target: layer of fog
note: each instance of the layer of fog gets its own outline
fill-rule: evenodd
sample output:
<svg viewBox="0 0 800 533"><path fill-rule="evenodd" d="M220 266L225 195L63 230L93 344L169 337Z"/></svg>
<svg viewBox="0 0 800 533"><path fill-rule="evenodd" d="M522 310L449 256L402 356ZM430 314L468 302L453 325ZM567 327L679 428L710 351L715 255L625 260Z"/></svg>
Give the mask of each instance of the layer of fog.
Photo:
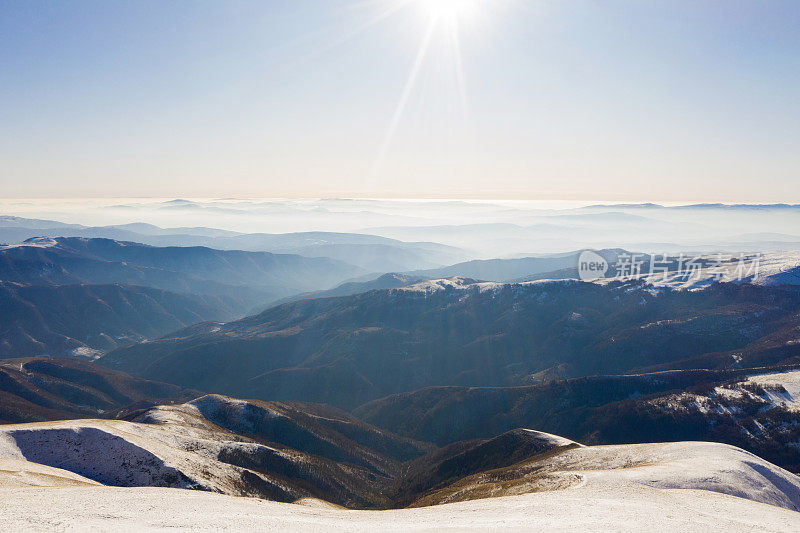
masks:
<svg viewBox="0 0 800 533"><path fill-rule="evenodd" d="M616 247L652 253L735 251L774 251L800 248L800 206L705 205L673 206L614 204L596 205L566 202L463 201L457 200L296 199L83 199L79 200L0 200L0 214L93 226L146 223L166 228L207 227L246 233L277 233L323 231L373 234L408 241L432 241L463 248L477 258L522 256L561 252L578 249Z"/></svg>

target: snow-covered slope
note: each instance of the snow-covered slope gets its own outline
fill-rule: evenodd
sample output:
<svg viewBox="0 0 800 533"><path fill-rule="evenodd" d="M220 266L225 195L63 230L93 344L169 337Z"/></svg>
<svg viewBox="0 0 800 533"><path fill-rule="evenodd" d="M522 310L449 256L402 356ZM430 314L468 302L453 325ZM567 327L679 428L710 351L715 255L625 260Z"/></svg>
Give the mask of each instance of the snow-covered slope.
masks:
<svg viewBox="0 0 800 533"><path fill-rule="evenodd" d="M678 289L699 290L716 282L749 283L768 286L800 284L800 251L784 251L771 253L736 256L710 255L693 257L685 263L682 269L666 272L644 273L639 277L650 285L657 287L667 287ZM616 278L601 278L597 282L606 283Z"/></svg>
<svg viewBox="0 0 800 533"><path fill-rule="evenodd" d="M306 406L305 410L277 402L249 402L217 395L207 395L188 403L156 407L136 416L136 422L120 420L77 420L23 424L0 425L0 459L25 460L72 472L105 485L128 487L152 486L206 490L237 496L251 496L286 502L311 497L329 500L337 504L363 508L371 508L389 505L385 497L374 486L399 468L400 460L420 456L430 445L419 448L412 442L368 426L339 411L321 406Z"/></svg>
<svg viewBox="0 0 800 533"><path fill-rule="evenodd" d="M4 529L157 529L168 528L201 529L391 531L486 528L578 530L608 528L633 531L653 528L688 531L709 529L790 531L800 529L800 478L737 447L714 443L692 442L606 446L581 446L565 438L529 430L515 430L483 443L465 456L476 473L425 493L410 509L379 511L346 511L313 499L312 483L336 484L346 478L330 475L336 464L287 448L273 448L223 429L206 417L237 426L251 420L268 421L286 416L270 403L267 419L252 417L246 412L260 406L212 395L196 402L151 410L142 423L113 420L84 420L0 426L0 520ZM500 443L530 446L520 462L496 468L490 464L502 464ZM326 478L309 476L297 485L275 472L290 466L307 470L326 470ZM223 461L225 456L260 464L255 471ZM351 480L359 481L355 466L350 464ZM235 497L258 495L265 499Z"/></svg>
<svg viewBox="0 0 800 533"><path fill-rule="evenodd" d="M645 255L638 256L644 270L636 271L638 275L632 276L633 272L626 271L627 277L602 277L591 281L603 284L621 280L639 279L654 287L695 290L704 288L716 282L750 283L767 286L800 284L800 251L783 251L760 254L732 255L700 255L680 259L676 256L668 258L673 262L679 260L683 266L676 270L674 263L667 272L657 262L653 273L649 273ZM395 290L429 293L444 290L454 290L477 289L481 291L490 290L497 290L508 284L502 283L477 281L467 277L458 276L444 279L432 279ZM566 279L546 279L520 282L522 284L562 282L573 278L577 274L569 269L551 273L556 278L561 278L562 274Z"/></svg>
<svg viewBox="0 0 800 533"><path fill-rule="evenodd" d="M783 285L800 285L800 251L788 251L762 254L751 254L740 257L730 255L724 256L712 255L691 257L681 269L662 272L656 267L654 274L644 271L635 276L621 277L601 277L590 282L605 284L621 280L625 281L640 280L653 287L695 290L702 289L716 282L749 283L768 286ZM432 279L394 290L429 293L445 290L499 290L508 283L478 281L464 277L452 277L444 279ZM562 274L569 277L562 279L545 279L519 282L520 285L561 282L578 281L571 278L576 274L568 269L554 274Z"/></svg>
<svg viewBox="0 0 800 533"><path fill-rule="evenodd" d="M668 489L697 489L731 495L796 511L800 510L800 480L797 476L739 448L723 444L702 442L680 442L605 446L578 446L563 450L559 453L536 457L505 468L491 470L466 477L447 487L431 492L416 502L415 506L471 500L484 497L556 490L578 487L587 487L598 490Z"/></svg>
<svg viewBox="0 0 800 533"><path fill-rule="evenodd" d="M638 486L608 488L584 486L564 490L478 500L423 508L382 511L349 511L240 498L204 492L157 488L125 488L103 487L43 489L39 488L0 488L0 516L6 530L111 530L302 531L380 531L384 532L431 531L479 531L493 529L508 531L529 531L537 529L549 531L650 531L656 528L660 531L797 531L800 527L800 513L745 499L697 489L660 489Z"/></svg>
<svg viewBox="0 0 800 533"><path fill-rule="evenodd" d="M756 384L763 388L765 392L763 398L770 402L773 406L780 406L792 411L800 411L800 370L792 370L790 371L749 376L747 382Z"/></svg>
<svg viewBox="0 0 800 533"><path fill-rule="evenodd" d="M312 489L314 484L329 487L347 500L348 487L362 485L368 490L358 468L341 468L335 463L294 450L257 443L220 429L214 430L191 424L143 424L112 420L76 420L68 421L0 426L0 458L23 460L69 471L105 485L127 487L153 486L204 490L239 496L251 496L280 501L293 501L299 498L320 495ZM307 476L288 478L283 473L302 469L312 470Z"/></svg>
<svg viewBox="0 0 800 533"><path fill-rule="evenodd" d="M8 250L14 248L24 247L39 248L46 248L58 246L58 242L56 239L49 237L33 237L22 243L8 244L0 244L0 250Z"/></svg>
<svg viewBox="0 0 800 533"><path fill-rule="evenodd" d="M389 290L398 292L409 293L429 294L444 291L469 291L476 290L480 292L497 291L509 286L521 286L519 287L547 284L572 284L579 283L579 280L569 279L549 279L529 281L518 283L510 283L479 281L469 278L457 276L456 277L426 280L403 287Z"/></svg>
<svg viewBox="0 0 800 533"><path fill-rule="evenodd" d="M21 459L7 459L0 459L0 487L24 487L28 486L41 487L86 486L101 486L101 484L69 471L51 467Z"/></svg>
<svg viewBox="0 0 800 533"><path fill-rule="evenodd" d="M218 440L204 440L200 430L179 432L157 426L110 420L75 420L67 421L0 426L0 458L24 460L70 471L106 485L119 486L153 486L187 488L198 488L231 494L244 494L241 478L241 469L215 461L212 455L228 443ZM197 454L187 450L200 443Z"/></svg>

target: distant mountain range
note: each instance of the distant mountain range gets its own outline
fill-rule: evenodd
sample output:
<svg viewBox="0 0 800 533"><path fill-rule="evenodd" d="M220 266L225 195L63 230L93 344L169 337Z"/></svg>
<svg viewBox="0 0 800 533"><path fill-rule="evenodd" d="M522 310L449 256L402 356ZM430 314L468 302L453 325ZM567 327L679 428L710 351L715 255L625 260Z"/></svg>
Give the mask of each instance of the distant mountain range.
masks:
<svg viewBox="0 0 800 533"><path fill-rule="evenodd" d="M689 204L668 206L654 203L632 204L599 204L588 206L582 209L590 210L599 208L632 209L663 209L682 210L705 209L747 210L774 210L795 209L800 210L800 204L786 204L782 203L768 204L737 204L711 203Z"/></svg>
<svg viewBox="0 0 800 533"><path fill-rule="evenodd" d="M722 368L776 364L800 354L800 348L793 342L800 309L800 293L797 288L718 284L701 291L654 290L642 282L597 284L568 281L515 284L482 283L458 278L340 297L309 299L280 305L255 316L224 324L199 324L152 341L115 350L98 360L103 364L141 377L238 396L266 399L315 401L348 408L391 394L442 385L483 387L525 385L555 369L564 377L688 368Z"/></svg>
<svg viewBox="0 0 800 533"><path fill-rule="evenodd" d="M308 258L295 255L259 252L226 251L200 247L155 247L137 243L111 240L57 237L31 239L19 245L0 246L0 279L9 282L43 285L94 284L118 283L144 286L193 294L221 295L237 298L241 301L240 312L258 303L276 299L292 293L333 286L364 271L351 265L326 258Z"/></svg>
<svg viewBox="0 0 800 533"><path fill-rule="evenodd" d="M418 276L394 272L384 274L376 278L365 281L352 281L346 282L332 289L303 293L286 298L274 303L274 305L266 306L261 312L271 307L292 301L314 298L323 298L352 295L377 290L403 287L430 279L425 276Z"/></svg>
<svg viewBox="0 0 800 533"><path fill-rule="evenodd" d="M353 281L346 282L332 289L299 294L280 300L276 304L303 299L352 295L382 289L399 288L424 281L442 278L459 277L488 281L506 282L513 281L526 281L544 279L578 279L578 261L581 251L559 254L550 254L534 257L482 260L473 260L431 270L420 270L402 273L398 272L387 273L373 279L361 280L372 276L362 276ZM616 263L620 255L629 252L619 249L607 249L596 251L607 260L609 265Z"/></svg>
<svg viewBox="0 0 800 533"><path fill-rule="evenodd" d="M210 320L231 320L241 313L241 300L226 296L185 294L147 287L128 285L24 285L0 282L0 358L37 355L66 355L88 359L93 359L114 348L163 335L175 329Z"/></svg>
<svg viewBox="0 0 800 533"><path fill-rule="evenodd" d="M470 256L467 252L454 247L431 242L406 242L367 234L326 232L308 232L279 234L257 233L252 234L200 227L162 228L148 224L139 223L92 227L46 220L31 219L9 216L0 216L0 243L20 243L33 237L63 237L100 238L141 243L161 247L207 247L222 250L236 250L300 255L306 257L325 257L346 262L370 272L401 271L435 267L462 261Z"/></svg>
<svg viewBox="0 0 800 533"><path fill-rule="evenodd" d="M508 282L517 280L521 278L538 279L551 275L554 279L571 278L577 278L577 271L578 261L581 251L519 258L482 260L474 260L460 263L441 268L428 270L419 270L408 273L409 276L424 279L446 278L460 276L488 281ZM596 252L607 260L609 264L615 263L621 254L630 253L620 249L603 249ZM563 275L567 270L570 275Z"/></svg>
<svg viewBox="0 0 800 533"><path fill-rule="evenodd" d="M311 258L288 254L215 250L203 247L155 247L137 243L98 239L56 237L30 239L21 244L0 246L0 349L0 357L40 355L73 355L90 358L118 346L158 336L198 322L231 320L270 302L293 294L332 287L364 271L359 268L330 258Z"/></svg>

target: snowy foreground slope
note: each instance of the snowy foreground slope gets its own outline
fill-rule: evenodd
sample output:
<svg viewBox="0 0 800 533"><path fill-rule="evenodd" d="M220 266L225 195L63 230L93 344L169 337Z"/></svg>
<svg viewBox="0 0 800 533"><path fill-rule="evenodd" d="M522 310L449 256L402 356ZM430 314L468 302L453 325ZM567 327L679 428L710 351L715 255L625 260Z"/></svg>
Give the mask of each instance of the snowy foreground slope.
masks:
<svg viewBox="0 0 800 533"><path fill-rule="evenodd" d="M162 487L199 490L287 502L310 497L328 499L343 506L364 508L386 507L388 503L373 486L372 479L388 479L399 465L392 453L403 454L409 445L404 440L386 435L336 412L294 411L283 403L247 402L209 394L186 404L153 408L136 417L139 422L120 420L80 420L0 425L0 459L23 460L69 471L106 485L122 487ZM357 442L336 431L337 425L357 435ZM371 443L374 449L364 446L361 442ZM241 432L225 429L223 425Z"/></svg>
<svg viewBox="0 0 800 533"><path fill-rule="evenodd" d="M640 487L606 488L584 486L566 490L478 500L423 508L382 511L349 511L288 504L195 491L158 488L0 488L0 524L6 530L162 530L297 531L478 531L492 529L527 531L538 529L550 531L653 531L797 531L800 527L800 513L740 498L701 490L677 489L656 489Z"/></svg>
<svg viewBox="0 0 800 533"><path fill-rule="evenodd" d="M144 418L148 423L102 420L82 420L0 426L0 530L102 529L161 529L339 531L469 530L489 528L567 530L605 529L637 531L653 529L691 531L725 530L800 531L800 478L741 449L721 444L693 442L586 447L560 437L528 430L512 431L473 449L472 473L425 493L413 503L413 508L375 511L348 510L305 496L288 503L245 497L252 488L243 467L224 462L232 450L295 456L292 463L312 469L335 468L318 457L276 446L272 451L209 422L209 416L230 426L255 420L247 414L256 405L214 395L185 405L157 408ZM303 492L287 482L285 462L263 462L259 470L258 486L269 485L283 497ZM354 472L349 479L333 471L329 480L306 475L301 484L340 482L342 489L361 478ZM516 459L502 468L475 468L499 451ZM513 449L492 447L499 442L528 443L527 455L518 461ZM258 404L272 413L258 423L266 424L283 416L276 404ZM219 409L237 417L220 418Z"/></svg>

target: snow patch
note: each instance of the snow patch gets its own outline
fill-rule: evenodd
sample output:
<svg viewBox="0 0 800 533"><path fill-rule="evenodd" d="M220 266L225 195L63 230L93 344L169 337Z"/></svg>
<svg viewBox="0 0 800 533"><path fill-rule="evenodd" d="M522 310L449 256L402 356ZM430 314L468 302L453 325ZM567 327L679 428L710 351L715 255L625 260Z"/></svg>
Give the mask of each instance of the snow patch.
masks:
<svg viewBox="0 0 800 533"><path fill-rule="evenodd" d="M762 397L775 406L781 406L793 411L800 411L800 370L793 370L785 372L755 375L749 376L747 381L760 386L765 389L766 394Z"/></svg>

